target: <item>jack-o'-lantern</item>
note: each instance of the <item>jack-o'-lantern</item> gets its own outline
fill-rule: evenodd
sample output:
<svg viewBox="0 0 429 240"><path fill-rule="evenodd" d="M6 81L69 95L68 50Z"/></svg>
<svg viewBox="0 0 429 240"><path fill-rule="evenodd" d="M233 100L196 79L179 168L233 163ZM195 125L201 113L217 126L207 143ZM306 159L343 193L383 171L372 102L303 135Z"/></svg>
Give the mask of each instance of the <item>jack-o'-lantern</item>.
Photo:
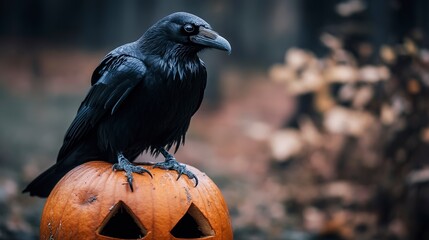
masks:
<svg viewBox="0 0 429 240"><path fill-rule="evenodd" d="M177 172L154 168L150 165L144 166L152 173L153 179L147 174L134 174L134 191L132 192L126 182L123 171L112 171L112 165L108 163L99 161L93 161L79 166L68 173L55 187L48 198L44 208L41 221L40 234L41 239L163 239L233 239L227 206L219 189L206 175L195 168L187 166L199 179L199 184L195 187L194 181L182 176L177 180Z"/></svg>

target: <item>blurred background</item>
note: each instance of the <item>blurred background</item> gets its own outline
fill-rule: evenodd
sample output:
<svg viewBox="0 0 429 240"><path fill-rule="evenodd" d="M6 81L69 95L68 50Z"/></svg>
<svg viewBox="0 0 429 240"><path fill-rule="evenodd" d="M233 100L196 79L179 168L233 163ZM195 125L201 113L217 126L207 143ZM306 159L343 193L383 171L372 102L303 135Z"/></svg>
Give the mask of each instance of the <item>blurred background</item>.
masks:
<svg viewBox="0 0 429 240"><path fill-rule="evenodd" d="M427 34L429 30L429 2L424 0L330 0L320 1L304 0L168 1L106 1L0 0L0 239L37 239L39 223L44 200L21 194L21 190L36 176L54 163L64 135L89 87L92 72L104 55L117 46L136 40L150 26L164 16L177 11L191 12L207 20L215 30L230 41L233 50L230 56L218 51L205 51L200 56L207 64L209 81L203 106L193 118L185 146L176 155L178 160L195 166L208 174L221 189L228 204L236 239L286 239L299 240L322 239L429 239L429 132L428 119L429 55ZM144 156L139 161L150 161L152 157Z"/></svg>

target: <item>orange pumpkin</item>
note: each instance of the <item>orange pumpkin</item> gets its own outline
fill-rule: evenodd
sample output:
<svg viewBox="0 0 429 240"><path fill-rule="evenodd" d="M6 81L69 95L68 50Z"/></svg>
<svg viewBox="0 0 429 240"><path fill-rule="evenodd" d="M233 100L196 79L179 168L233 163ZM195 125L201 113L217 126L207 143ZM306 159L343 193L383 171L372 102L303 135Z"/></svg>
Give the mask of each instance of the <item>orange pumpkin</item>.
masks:
<svg viewBox="0 0 429 240"><path fill-rule="evenodd" d="M122 171L112 171L112 165L106 162L94 161L78 166L67 174L55 187L48 198L43 211L40 229L40 239L47 239L207 239L233 239L227 206L219 189L206 175L195 168L187 166L199 179L198 187L194 187L194 182L183 176L176 181L178 174L174 171L170 171L154 168L150 165L144 166L152 172L153 178L146 174L134 174L134 192L131 192Z"/></svg>

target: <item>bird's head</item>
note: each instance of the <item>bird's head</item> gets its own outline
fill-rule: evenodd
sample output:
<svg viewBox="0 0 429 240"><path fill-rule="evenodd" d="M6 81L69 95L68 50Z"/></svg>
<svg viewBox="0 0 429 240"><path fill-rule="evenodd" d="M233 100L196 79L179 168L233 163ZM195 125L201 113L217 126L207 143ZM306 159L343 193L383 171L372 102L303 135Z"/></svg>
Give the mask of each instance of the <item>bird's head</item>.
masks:
<svg viewBox="0 0 429 240"><path fill-rule="evenodd" d="M178 12L164 17L147 30L145 34L141 37L142 43L142 47L148 51L159 54L164 54L170 50L174 49L182 54L195 54L203 49L212 48L222 50L231 53L231 47L228 41L213 30L207 22L200 18L192 14L183 12Z"/></svg>

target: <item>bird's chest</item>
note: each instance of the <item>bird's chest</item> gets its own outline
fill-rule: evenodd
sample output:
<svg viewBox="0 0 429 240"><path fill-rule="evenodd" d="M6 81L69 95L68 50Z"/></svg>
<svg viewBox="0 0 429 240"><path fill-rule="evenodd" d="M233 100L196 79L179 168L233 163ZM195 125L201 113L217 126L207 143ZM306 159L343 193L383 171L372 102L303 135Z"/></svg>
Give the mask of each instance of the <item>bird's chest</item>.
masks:
<svg viewBox="0 0 429 240"><path fill-rule="evenodd" d="M152 97L151 99L155 107L160 110L165 119L174 118L183 118L188 117L189 119L198 106L202 93L204 89L202 82L203 80L191 75L187 75L190 76L183 79L176 79L164 80L162 84L157 85L154 91L151 92Z"/></svg>
<svg viewBox="0 0 429 240"><path fill-rule="evenodd" d="M197 110L201 102L206 82L206 77L205 72L198 71L197 68L192 68L184 66L177 66L176 70L166 71L163 69L157 69L147 76L148 78L144 87L145 94L143 103L140 110L146 111L149 122L153 123L152 127L161 130L170 131L187 124L195 111Z"/></svg>
<svg viewBox="0 0 429 240"><path fill-rule="evenodd" d="M106 138L111 140L120 139L116 145L125 147L135 146L146 147L150 145L157 146L162 146L180 140L187 130L192 116L199 107L202 99L206 82L206 75L205 71L193 71L189 70L174 74L166 72L161 69L148 69L144 79L130 94L127 99L115 115L109 116L108 121L111 124L107 124L101 130Z"/></svg>

